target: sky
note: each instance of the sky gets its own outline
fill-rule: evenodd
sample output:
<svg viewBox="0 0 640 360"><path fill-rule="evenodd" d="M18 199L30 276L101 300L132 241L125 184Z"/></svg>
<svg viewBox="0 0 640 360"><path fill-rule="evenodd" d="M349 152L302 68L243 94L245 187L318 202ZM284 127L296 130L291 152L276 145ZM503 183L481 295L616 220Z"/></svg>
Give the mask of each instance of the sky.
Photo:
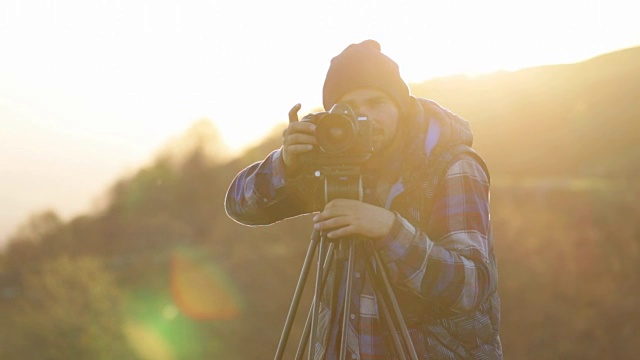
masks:
<svg viewBox="0 0 640 360"><path fill-rule="evenodd" d="M331 58L350 44L367 39L377 39L385 53L399 63L404 80L415 83L437 77L459 74L473 75L550 64L573 63L619 49L640 46L640 30L633 2L618 0L580 0L390 1L338 0L308 1L100 0L3 0L0 4L0 224L0 244L31 215L51 208L65 220L94 208L111 184L152 160L157 151L200 119L209 119L219 131L232 155L260 140L276 126L287 121L287 111L296 103L302 103L301 115L320 107L322 83Z"/></svg>

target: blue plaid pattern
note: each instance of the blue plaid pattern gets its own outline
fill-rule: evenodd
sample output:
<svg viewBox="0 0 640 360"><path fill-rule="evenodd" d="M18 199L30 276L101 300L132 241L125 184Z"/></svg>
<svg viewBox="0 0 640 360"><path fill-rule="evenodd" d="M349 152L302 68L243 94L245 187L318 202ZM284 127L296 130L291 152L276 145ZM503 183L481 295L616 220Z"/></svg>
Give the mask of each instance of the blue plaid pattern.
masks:
<svg viewBox="0 0 640 360"><path fill-rule="evenodd" d="M454 161L449 167L438 191L433 194L431 212L422 215L419 208L415 217L407 216L416 209L408 209L406 203L393 201L407 190L399 183L388 186L389 199L376 202L396 212L396 219L390 231L384 238L375 239L375 246L388 270L393 287L411 295L411 306L420 310L407 324L420 359L502 359L502 351L499 335L499 298L497 292L497 273L489 214L489 179L483 167L472 156L464 156ZM290 217L317 210L304 201L285 177L280 150L275 150L264 161L253 164L238 174L232 183L226 198L226 209L229 216L244 224L255 225L269 224ZM367 360L393 358L393 349L386 333L387 329L381 324L378 303L365 261L370 261L361 243L356 248L355 274L352 292L348 298L352 303L348 327L348 353L351 358ZM333 270L322 297L320 320L317 330L318 340L314 345L314 359L335 359L338 353L342 303L345 298L344 290L345 276L344 265L338 262ZM450 113L431 119L445 125L447 121L461 121ZM422 108L434 107L435 103L421 101ZM421 198L421 193L405 194L410 198ZM418 224L408 219L421 217L425 220Z"/></svg>

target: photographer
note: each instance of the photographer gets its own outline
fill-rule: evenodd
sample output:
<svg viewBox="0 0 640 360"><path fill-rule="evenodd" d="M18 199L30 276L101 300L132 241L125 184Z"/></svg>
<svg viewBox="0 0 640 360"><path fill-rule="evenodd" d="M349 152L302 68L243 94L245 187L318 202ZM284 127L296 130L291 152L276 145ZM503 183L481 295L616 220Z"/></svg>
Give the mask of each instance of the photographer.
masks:
<svg viewBox="0 0 640 360"><path fill-rule="evenodd" d="M297 215L314 212L314 228L332 240L354 235L370 238L387 268L416 352L421 359L502 359L502 351L499 335L499 298L497 292L497 273L489 215L489 176L484 161L471 149L472 133L466 121L432 101L411 96L407 85L401 78L397 64L381 52L378 42L368 40L351 46L332 59L323 87L323 105L328 111L337 103L348 105L359 116L366 117L371 123L370 139L373 150L361 167L363 201L337 198L324 203L316 196L321 191L316 179L308 174L309 159L323 154L318 146L317 125L314 121L298 121L296 104L289 114L290 124L283 134L283 146L238 174L229 188L225 204L228 215L238 222L249 225L265 225ZM357 246L355 256L353 287L347 297L351 302L348 341L348 357L360 359L389 359L394 352L381 316L366 262L371 261L362 247ZM346 273L339 260L331 269L323 293L314 348L315 359L335 359L340 347L341 316L340 309L345 299L344 288Z"/></svg>

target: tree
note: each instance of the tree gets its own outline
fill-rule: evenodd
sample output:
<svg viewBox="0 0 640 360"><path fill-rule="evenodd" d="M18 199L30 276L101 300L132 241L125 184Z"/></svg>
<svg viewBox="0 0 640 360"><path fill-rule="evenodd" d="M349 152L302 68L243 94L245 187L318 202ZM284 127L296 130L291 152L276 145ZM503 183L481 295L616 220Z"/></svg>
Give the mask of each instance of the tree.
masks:
<svg viewBox="0 0 640 360"><path fill-rule="evenodd" d="M123 297L113 278L98 259L89 257L71 258L66 255L46 261L38 270L28 272L23 279L23 300L16 305L16 309L10 319L14 330L6 348L9 358L32 359L120 359L133 358L122 331L123 309Z"/></svg>

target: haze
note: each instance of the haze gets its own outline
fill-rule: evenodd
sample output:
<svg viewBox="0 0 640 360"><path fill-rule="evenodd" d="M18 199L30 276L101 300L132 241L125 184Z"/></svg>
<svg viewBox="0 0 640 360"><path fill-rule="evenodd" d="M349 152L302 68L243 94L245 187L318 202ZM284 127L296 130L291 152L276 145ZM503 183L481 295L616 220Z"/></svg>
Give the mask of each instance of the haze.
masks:
<svg viewBox="0 0 640 360"><path fill-rule="evenodd" d="M286 118L287 111L295 102L303 103L303 113L319 106L322 84L329 60L348 44L370 38L380 41L383 51L399 63L405 80L415 82L452 74L475 74L549 64L575 62L611 51L640 44L640 34L632 2L622 1L460 1L421 2L393 1L324 1L313 6L299 2L169 1L156 2L140 0L102 2L13 0L0 3L0 140L0 243L31 213L50 208L66 218L90 208L112 181L147 162L164 143L201 119L210 119L221 133L232 155L257 141Z"/></svg>

